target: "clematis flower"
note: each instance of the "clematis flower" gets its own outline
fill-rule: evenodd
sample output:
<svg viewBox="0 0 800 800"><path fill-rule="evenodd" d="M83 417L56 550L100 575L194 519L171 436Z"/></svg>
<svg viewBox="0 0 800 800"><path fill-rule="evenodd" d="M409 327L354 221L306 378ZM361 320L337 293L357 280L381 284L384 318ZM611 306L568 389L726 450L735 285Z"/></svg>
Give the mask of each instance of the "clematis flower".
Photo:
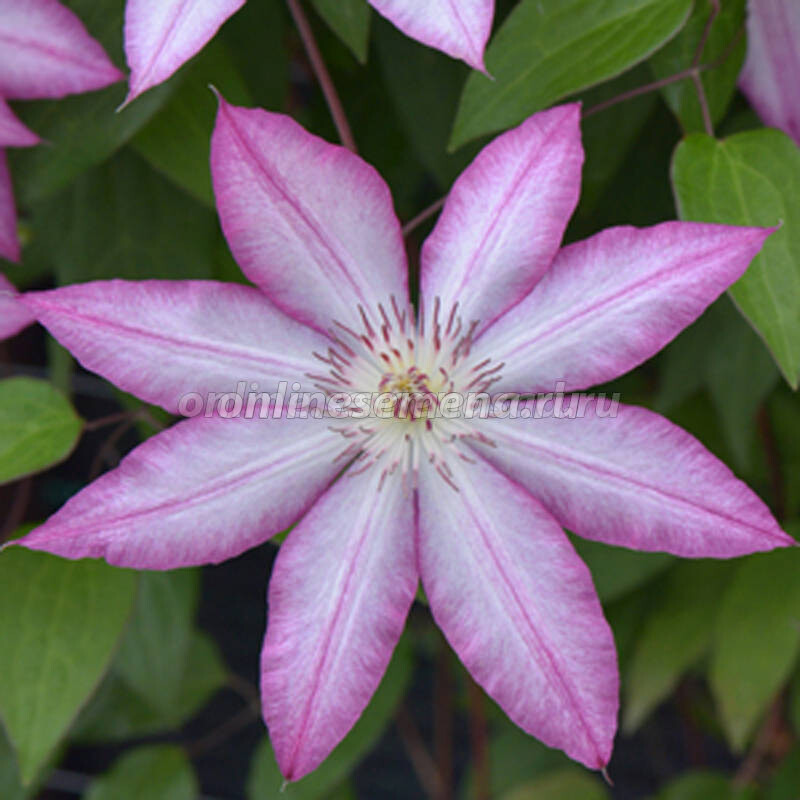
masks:
<svg viewBox="0 0 800 800"><path fill-rule="evenodd" d="M800 73L800 4L793 0L749 0L747 29L748 37L748 54L740 79L740 86L764 122L768 125L782 129L800 145L800 95L797 90L796 76Z"/></svg>
<svg viewBox="0 0 800 800"><path fill-rule="evenodd" d="M4 148L35 146L39 141L38 137L15 117L5 100L58 98L99 89L120 80L123 76L110 61L99 43L90 36L77 15L56 0L0 0L0 257L17 262L20 255L13 190Z"/></svg>
<svg viewBox="0 0 800 800"><path fill-rule="evenodd" d="M245 0L128 0L125 13L125 51L131 72L128 102L146 90L166 80L182 65L201 50L215 35L223 23L244 5ZM375 9L408 35L455 58L462 59L475 69L484 70L483 54L491 30L495 0L367 0Z"/></svg>
<svg viewBox="0 0 800 800"><path fill-rule="evenodd" d="M16 289L6 277L0 273L0 341L15 335L34 321L35 317L19 300L19 294Z"/></svg>
<svg viewBox="0 0 800 800"><path fill-rule="evenodd" d="M423 396L485 390L533 395L561 382L575 392L628 371L658 351L745 271L770 231L676 222L645 229L615 228L560 250L560 241L578 199L583 153L575 104L543 111L490 143L456 182L422 256L419 311L410 306L405 248L388 189L376 171L350 152L311 135L286 116L221 103L212 142L212 173L222 227L239 265L258 288L198 281L97 282L24 295L25 305L82 364L143 399L176 413L186 393L230 392L243 379L273 393L282 381L329 392L389 392L389 417L296 419L282 409L269 418L193 416L144 443L19 543L70 558L92 557L130 568L168 569L229 559L297 522L279 551L269 587L269 619L262 657L263 710L280 768L287 779L297 780L320 764L364 710L390 659L421 578L434 618L468 670L519 727L594 769L610 759L618 706L618 674L614 644L589 574L562 528L601 542L692 557L730 557L791 544L762 501L691 436L651 411L620 405L617 417L603 417L590 399L583 417L541 415L542 396L523 401L519 416L441 418L401 403L412 387Z"/></svg>

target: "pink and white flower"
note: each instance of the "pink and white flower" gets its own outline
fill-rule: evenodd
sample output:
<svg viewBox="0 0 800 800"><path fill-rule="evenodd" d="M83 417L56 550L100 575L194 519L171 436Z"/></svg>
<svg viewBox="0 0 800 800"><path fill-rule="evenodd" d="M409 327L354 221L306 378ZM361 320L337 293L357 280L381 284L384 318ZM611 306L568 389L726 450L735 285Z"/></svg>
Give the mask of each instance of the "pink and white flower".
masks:
<svg viewBox="0 0 800 800"><path fill-rule="evenodd" d="M146 90L163 82L210 41L224 22L244 5L245 0L128 0L125 15L125 51L131 72L128 102ZM490 34L494 13L494 0L367 0L374 8L409 36L466 62L475 69L484 70L483 54Z"/></svg>
<svg viewBox="0 0 800 800"><path fill-rule="evenodd" d="M70 558L101 557L116 565L157 570L216 562L232 557L297 523L278 553L269 589L269 619L262 659L263 709L276 755L285 778L296 781L320 764L358 718L378 686L421 580L435 619L469 671L521 728L594 769L610 759L618 709L618 674L614 643L588 572L562 529L607 543L692 557L731 557L791 544L761 500L691 436L649 410L620 406L618 416L441 419L411 412L364 420L194 417L148 440L19 543ZM657 352L743 273L771 231L677 222L646 229L616 228L560 250L562 235L578 200L582 160L578 107L570 104L537 114L489 144L456 182L422 256L419 311L410 304L406 253L388 188L374 169L350 152L311 135L286 116L221 103L212 143L212 172L222 226L239 265L258 288L198 281L97 282L24 295L26 307L87 367L147 401L175 413L185 392L230 392L243 379L273 393L279 381L350 391L469 391L477 387L530 395L562 381L575 392L628 371ZM541 398L523 401L532 412Z"/></svg>
<svg viewBox="0 0 800 800"><path fill-rule="evenodd" d="M13 190L5 155L5 147L34 147L39 141L38 136L23 125L14 115L5 101L57 98L98 89L120 80L123 76L110 61L98 42L91 38L77 15L56 0L0 0L0 257L17 262L20 255Z"/></svg>
<svg viewBox="0 0 800 800"><path fill-rule="evenodd" d="M748 39L748 54L740 79L741 88L766 124L781 129L800 145L800 90L796 79L800 72L800 4L794 0L749 0L747 29Z"/></svg>

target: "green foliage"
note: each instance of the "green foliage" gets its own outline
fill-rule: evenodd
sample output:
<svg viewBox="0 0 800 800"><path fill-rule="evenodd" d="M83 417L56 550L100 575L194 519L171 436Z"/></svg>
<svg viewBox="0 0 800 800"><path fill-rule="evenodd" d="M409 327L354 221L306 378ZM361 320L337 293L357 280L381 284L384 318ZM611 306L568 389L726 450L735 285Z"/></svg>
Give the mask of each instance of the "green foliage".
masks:
<svg viewBox="0 0 800 800"><path fill-rule="evenodd" d="M168 745L141 747L128 753L115 763L108 773L95 781L85 796L85 800L141 800L145 798L162 798L166 800L196 800L199 794L199 786L189 761L181 749Z"/></svg>
<svg viewBox="0 0 800 800"><path fill-rule="evenodd" d="M757 796L756 790L749 787L736 787L729 778L721 774L710 772L694 772L677 779L660 792L654 800L756 800Z"/></svg>
<svg viewBox="0 0 800 800"><path fill-rule="evenodd" d="M22 782L28 785L65 734L81 707L92 693L108 668L131 611L135 593L135 574L92 561L67 562L53 556L13 547L0 554L0 584L3 588L4 611L0 616L0 675L0 716L17 755Z"/></svg>
<svg viewBox="0 0 800 800"><path fill-rule="evenodd" d="M367 59L371 13L370 8L364 0L312 0L315 9L331 28L351 50L359 62L365 64Z"/></svg>
<svg viewBox="0 0 800 800"><path fill-rule="evenodd" d="M789 384L796 389L800 378L800 205L796 202L800 192L800 149L784 134L770 128L738 134L720 142L701 133L690 136L677 149L673 162L672 177L680 215L685 220L768 227L779 226L743 277L731 289L731 295L739 308L761 334Z"/></svg>
<svg viewBox="0 0 800 800"><path fill-rule="evenodd" d="M503 795L501 800L564 800L564 798L581 798L581 800L607 800L610 796L608 792L598 779L575 769L565 769L547 775L541 778L523 784Z"/></svg>
<svg viewBox="0 0 800 800"><path fill-rule="evenodd" d="M601 4L587 0L522 0L505 21L487 49L486 62L491 78L476 72L470 75L461 99L450 144L455 149L474 138L513 126L532 114L575 92L613 77L647 57L677 33L688 17L692 0L610 0Z"/></svg>
<svg viewBox="0 0 800 800"><path fill-rule="evenodd" d="M412 671L412 655L407 638L403 637L397 647L384 677L369 705L351 731L317 770L300 780L285 787L281 794L287 800L323 800L333 793L359 761L368 753L388 725L398 704L405 693ZM248 800L272 800L284 782L268 740L264 740L257 751L248 781Z"/></svg>
<svg viewBox="0 0 800 800"><path fill-rule="evenodd" d="M83 424L66 398L47 381L19 377L0 380L0 484L11 481L48 468L65 459L71 452L79 439Z"/></svg>

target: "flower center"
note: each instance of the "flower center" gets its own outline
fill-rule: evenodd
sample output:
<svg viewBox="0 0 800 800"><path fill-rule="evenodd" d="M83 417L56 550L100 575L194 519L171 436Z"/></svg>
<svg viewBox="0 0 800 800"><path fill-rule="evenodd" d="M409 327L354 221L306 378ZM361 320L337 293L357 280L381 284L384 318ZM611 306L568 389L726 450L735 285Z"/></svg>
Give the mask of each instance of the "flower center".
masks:
<svg viewBox="0 0 800 800"><path fill-rule="evenodd" d="M331 396L338 395L346 398L345 408L362 411L334 421L330 428L347 439L347 446L338 458L362 462L355 472L378 464L383 466L383 478L400 470L405 481L410 477L415 486L421 458L427 459L448 484L456 488L448 462L452 457L469 460L461 441L470 438L487 441L458 415L441 415L443 399L449 397L466 405L468 395L484 394L499 378L503 364L493 365L489 358L475 364L469 359L473 338L479 322L463 323L456 304L443 315L440 299L436 297L430 310L421 307L417 315L411 306L401 307L392 296L387 304L379 304L373 311L358 307L361 327L352 327L336 321L329 333L332 342L326 353L313 354L327 369L309 375L316 387Z"/></svg>

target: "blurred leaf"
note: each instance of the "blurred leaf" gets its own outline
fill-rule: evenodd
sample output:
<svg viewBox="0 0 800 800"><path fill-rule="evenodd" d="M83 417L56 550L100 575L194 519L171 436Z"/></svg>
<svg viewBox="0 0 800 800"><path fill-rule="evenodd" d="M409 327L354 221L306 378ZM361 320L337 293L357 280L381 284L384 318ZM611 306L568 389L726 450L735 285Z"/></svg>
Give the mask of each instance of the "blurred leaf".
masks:
<svg viewBox="0 0 800 800"><path fill-rule="evenodd" d="M692 0L607 0L603 4L587 0L522 0L504 22L487 49L486 62L491 79L477 72L470 75L463 93L449 146L454 149L476 137L511 127L532 114L575 92L614 77L648 56L678 32L689 16Z"/></svg>
<svg viewBox="0 0 800 800"><path fill-rule="evenodd" d="M728 564L704 560L679 562L662 580L653 592L657 598L647 616L637 640L624 687L623 726L628 731L634 731L656 707L667 698L685 672L700 660L708 651L712 641L718 602L731 573Z"/></svg>
<svg viewBox="0 0 800 800"><path fill-rule="evenodd" d="M764 800L798 800L798 787L800 787L800 747L795 746L780 764L774 774L764 795Z"/></svg>
<svg viewBox="0 0 800 800"><path fill-rule="evenodd" d="M386 673L376 693L352 730L316 770L301 780L290 784L278 795L279 790L284 782L268 740L263 740L255 755L247 784L247 800L270 800L279 796L288 800L321 800L334 790L373 747L389 723L397 706L404 694L411 676L413 665L410 647L404 635L398 644Z"/></svg>
<svg viewBox="0 0 800 800"><path fill-rule="evenodd" d="M583 800L606 800L611 796L600 781L585 772L570 768L553 773L524 784L502 795L502 800L565 800L565 798L579 798Z"/></svg>
<svg viewBox="0 0 800 800"><path fill-rule="evenodd" d="M209 87L215 86L227 101L239 105L252 106L253 100L227 49L221 40L214 39L191 65L181 85L161 111L136 135L131 144L150 164L198 200L213 208L214 202L209 163L210 143L218 103Z"/></svg>
<svg viewBox="0 0 800 800"><path fill-rule="evenodd" d="M144 160L126 150L107 163L82 175L71 188L36 207L34 223L36 235L32 247L35 258L51 259L60 283L65 284L103 278L207 278L213 274L218 227L214 212L196 202L150 168Z"/></svg>
<svg viewBox="0 0 800 800"><path fill-rule="evenodd" d="M5 800L25 800L26 792L22 786L15 756L1 725L0 727L0 796Z"/></svg>
<svg viewBox="0 0 800 800"><path fill-rule="evenodd" d="M735 787L728 776L711 772L695 772L686 774L673 781L657 795L656 800L755 800L758 794L756 789L748 787Z"/></svg>
<svg viewBox="0 0 800 800"><path fill-rule="evenodd" d="M713 123L719 122L725 114L736 89L736 83L746 52L746 38L741 34L745 23L746 0L726 0L721 6L721 11L713 22L700 63L705 65L712 64L724 56L724 62L717 67L703 72L701 76ZM660 80L692 67L694 57L711 14L711 0L698 0L688 22L679 35L651 57L649 64L655 79ZM704 131L704 122L696 88L692 80L686 79L661 88L662 93L667 103L678 118L686 132ZM733 44L738 35L738 43Z"/></svg>
<svg viewBox="0 0 800 800"><path fill-rule="evenodd" d="M200 788L191 765L181 748L169 745L158 745L139 748L123 755L107 774L96 780L85 795L85 800L141 800L145 798L164 800L195 800L199 796Z"/></svg>
<svg viewBox="0 0 800 800"><path fill-rule="evenodd" d="M680 217L687 220L740 225L773 226L782 224L782 228L770 237L745 274L730 290L735 303L761 334L790 385L797 388L800 371L800 205L796 201L800 188L800 149L784 134L772 128L736 134L722 142L702 134L695 134L685 139L677 149L673 161L672 176Z"/></svg>
<svg viewBox="0 0 800 800"><path fill-rule="evenodd" d="M360 63L365 64L367 60L369 38L370 16L370 8L364 0L312 0L313 5L319 14L336 34L350 49Z"/></svg>
<svg viewBox="0 0 800 800"><path fill-rule="evenodd" d="M46 469L64 460L73 450L81 434L83 423L65 397L46 381L23 377L0 380L0 484Z"/></svg>
<svg viewBox="0 0 800 800"><path fill-rule="evenodd" d="M675 560L672 556L662 553L648 553L612 546L578 537L572 535L571 540L578 553L590 569L598 595L603 602L610 602L629 592L669 566Z"/></svg>
<svg viewBox="0 0 800 800"><path fill-rule="evenodd" d="M376 20L375 41L385 87L395 107L406 134L425 167L435 178L441 190L449 189L453 181L466 166L477 151L477 147L467 148L465 152L452 156L445 151L459 97L468 70L464 65L431 48L423 46L403 34L385 20Z"/></svg>
<svg viewBox="0 0 800 800"><path fill-rule="evenodd" d="M134 573L113 568L96 561L67 561L45 554L13 547L0 554L0 583L7 606L0 618L0 675L0 714L17 754L23 783L28 784L64 735L81 707L96 687L109 665L132 608L136 582Z"/></svg>
<svg viewBox="0 0 800 800"><path fill-rule="evenodd" d="M800 652L800 582L796 579L800 571L800 551L786 549L751 556L742 562L723 596L717 621L709 674L710 683L719 708L723 725L732 748L739 753L743 750L751 733L779 689L788 678Z"/></svg>

